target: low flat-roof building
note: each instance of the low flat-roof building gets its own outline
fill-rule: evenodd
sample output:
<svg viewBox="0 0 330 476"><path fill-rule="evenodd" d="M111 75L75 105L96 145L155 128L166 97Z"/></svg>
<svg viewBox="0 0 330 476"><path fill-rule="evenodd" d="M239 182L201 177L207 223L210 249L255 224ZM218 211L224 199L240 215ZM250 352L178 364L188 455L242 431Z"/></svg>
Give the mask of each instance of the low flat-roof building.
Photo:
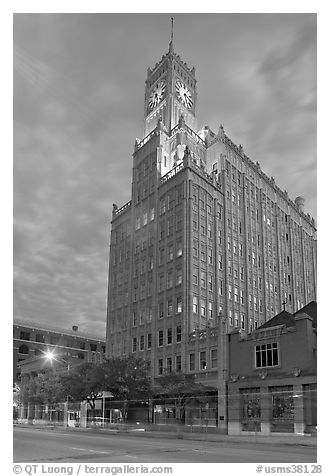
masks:
<svg viewBox="0 0 330 476"><path fill-rule="evenodd" d="M57 328L39 323L14 320L13 327L13 346L14 356L13 361L14 365L13 374L14 382L19 381L21 372L27 371L40 370L43 366L47 366L47 360L45 357L48 352L52 352L62 360L67 362L68 366L85 361L98 363L103 361L105 354L105 338L98 336L93 336L79 331L77 326L72 326L72 330L61 328Z"/></svg>

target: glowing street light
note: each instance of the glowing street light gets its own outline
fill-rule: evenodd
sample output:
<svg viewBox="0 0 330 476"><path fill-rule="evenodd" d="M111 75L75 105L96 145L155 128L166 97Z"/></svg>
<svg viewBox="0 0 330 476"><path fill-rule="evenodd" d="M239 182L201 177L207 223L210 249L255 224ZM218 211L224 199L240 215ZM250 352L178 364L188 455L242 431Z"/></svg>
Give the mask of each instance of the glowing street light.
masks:
<svg viewBox="0 0 330 476"><path fill-rule="evenodd" d="M54 351L47 350L47 352L45 352L45 358L51 362L53 361L65 363L63 364L67 365L67 369L69 372L70 368L70 362L59 356L54 353Z"/></svg>

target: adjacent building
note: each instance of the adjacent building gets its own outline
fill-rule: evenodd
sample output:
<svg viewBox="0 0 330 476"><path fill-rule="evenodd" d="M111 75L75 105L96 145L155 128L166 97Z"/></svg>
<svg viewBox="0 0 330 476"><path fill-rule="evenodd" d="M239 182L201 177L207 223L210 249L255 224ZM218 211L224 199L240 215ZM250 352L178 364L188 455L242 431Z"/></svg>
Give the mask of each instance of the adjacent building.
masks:
<svg viewBox="0 0 330 476"><path fill-rule="evenodd" d="M28 372L34 370L39 370L47 365L46 353L53 352L57 359L57 363L72 365L76 363L85 361L98 363L103 361L105 354L105 340L100 337L88 335L79 331L78 326L72 326L71 330L52 327L36 323L26 321L14 320L13 329L13 335L14 363L13 374L14 382L19 382L22 369Z"/></svg>
<svg viewBox="0 0 330 476"><path fill-rule="evenodd" d="M249 335L242 336L239 332L229 335L229 349L228 410L228 434L240 434L250 432L259 432L263 434L268 434L281 432L301 434L314 432L317 425L317 387L316 374L317 370L316 353L317 314L315 302L312 302L294 314L283 311Z"/></svg>
<svg viewBox="0 0 330 476"><path fill-rule="evenodd" d="M133 156L131 200L122 206L113 205L110 243L107 322L107 357L133 354L150 361L152 378L168 372L192 372L208 385L214 383L219 390L218 422L227 422L225 403L220 401L224 392L226 363L225 334L236 329L249 333L262 326L285 306L288 313L294 313L316 298L316 231L314 219L304 212L303 197L291 198L277 186L273 177L268 177L245 153L242 147L233 143L221 125L215 132L206 126L198 130L196 112L197 94L195 72L174 52L172 40L168 51L152 69L148 69L145 86L144 119L145 138L136 141Z"/></svg>

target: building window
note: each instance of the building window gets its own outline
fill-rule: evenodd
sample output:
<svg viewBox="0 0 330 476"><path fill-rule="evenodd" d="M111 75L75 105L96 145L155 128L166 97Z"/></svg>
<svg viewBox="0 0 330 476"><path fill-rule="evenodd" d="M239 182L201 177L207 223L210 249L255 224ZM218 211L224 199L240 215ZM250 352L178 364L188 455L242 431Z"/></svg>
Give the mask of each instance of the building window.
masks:
<svg viewBox="0 0 330 476"><path fill-rule="evenodd" d="M200 279L201 287L204 288L206 287L206 273L203 271L201 271L201 275Z"/></svg>
<svg viewBox="0 0 330 476"><path fill-rule="evenodd" d="M91 343L90 346L90 350L94 352L97 351L97 344Z"/></svg>
<svg viewBox="0 0 330 476"><path fill-rule="evenodd" d="M176 285L178 285L182 284L182 269L177 269L176 272Z"/></svg>
<svg viewBox="0 0 330 476"><path fill-rule="evenodd" d="M235 302L238 302L238 290L235 286L234 291L234 298Z"/></svg>
<svg viewBox="0 0 330 476"><path fill-rule="evenodd" d="M206 315L206 301L203 299L201 299L201 314L204 318Z"/></svg>
<svg viewBox="0 0 330 476"><path fill-rule="evenodd" d="M164 248L161 248L159 251L159 265L162 265L164 262L164 257L165 255Z"/></svg>
<svg viewBox="0 0 330 476"><path fill-rule="evenodd" d="M169 245L168 248L168 261L174 260L173 259L174 255L173 250L173 245Z"/></svg>
<svg viewBox="0 0 330 476"><path fill-rule="evenodd" d="M256 368L271 367L279 365L279 355L278 342L273 343L257 345L255 348Z"/></svg>
<svg viewBox="0 0 330 476"><path fill-rule="evenodd" d="M243 314L241 314L241 329L243 329L244 331L245 327L245 315Z"/></svg>
<svg viewBox="0 0 330 476"><path fill-rule="evenodd" d="M177 242L177 257L178 257L182 256L183 251L182 244L181 242Z"/></svg>
<svg viewBox="0 0 330 476"><path fill-rule="evenodd" d="M167 302L167 316L169 316L173 314L173 301L174 300L170 299Z"/></svg>
<svg viewBox="0 0 330 476"><path fill-rule="evenodd" d="M134 328L137 324L137 315L136 311L133 311L132 320L132 325Z"/></svg>
<svg viewBox="0 0 330 476"><path fill-rule="evenodd" d="M158 345L159 347L163 346L164 340L164 334L163 330L159 330L158 333Z"/></svg>
<svg viewBox="0 0 330 476"><path fill-rule="evenodd" d="M198 269L194 267L193 270L193 272L192 281L194 285L198 285Z"/></svg>
<svg viewBox="0 0 330 476"><path fill-rule="evenodd" d="M177 325L176 332L176 340L177 342L181 342L182 338L182 328L180 324L178 327Z"/></svg>
<svg viewBox="0 0 330 476"><path fill-rule="evenodd" d="M189 369L190 371L194 371L195 369L195 355L196 354L193 353L189 354Z"/></svg>
<svg viewBox="0 0 330 476"><path fill-rule="evenodd" d="M50 337L50 344L56 345L57 343L58 345L59 339L60 341L59 336L53 335L52 335ZM83 348L85 348L84 346Z"/></svg>
<svg viewBox="0 0 330 476"><path fill-rule="evenodd" d="M136 352L137 350L137 338L135 337L133 337L132 342L132 352Z"/></svg>
<svg viewBox="0 0 330 476"><path fill-rule="evenodd" d="M20 339L23 340L28 340L29 342L30 338L30 334L29 332L21 331L20 334Z"/></svg>
<svg viewBox="0 0 330 476"><path fill-rule="evenodd" d="M172 328L168 328L167 331L167 344L170 345L172 344Z"/></svg>
<svg viewBox="0 0 330 476"><path fill-rule="evenodd" d="M172 358L170 357L168 357L166 363L166 367L167 373L172 373Z"/></svg>
<svg viewBox="0 0 330 476"><path fill-rule="evenodd" d="M232 298L232 286L230 285L228 285L228 299L231 300Z"/></svg>
<svg viewBox="0 0 330 476"><path fill-rule="evenodd" d="M163 359L159 359L158 362L158 375L163 375Z"/></svg>
<svg viewBox="0 0 330 476"><path fill-rule="evenodd" d="M36 342L44 343L45 341L44 335L42 334L36 334Z"/></svg>
<svg viewBox="0 0 330 476"><path fill-rule="evenodd" d="M235 319L235 326L237 329L239 325L238 314L237 312L234 313Z"/></svg>
<svg viewBox="0 0 330 476"><path fill-rule="evenodd" d="M208 279L209 291L213 291L213 275L210 274Z"/></svg>
<svg viewBox="0 0 330 476"><path fill-rule="evenodd" d="M198 301L197 296L193 296L193 313L198 313Z"/></svg>
<svg viewBox="0 0 330 476"><path fill-rule="evenodd" d="M145 346L145 339L143 334L141 337L140 335L140 350L143 351Z"/></svg>
<svg viewBox="0 0 330 476"><path fill-rule="evenodd" d="M209 302L208 307L208 315L209 319L213 319L213 303L211 302Z"/></svg>
<svg viewBox="0 0 330 476"><path fill-rule="evenodd" d="M149 350L152 346L152 335L153 334L149 333L147 335L147 347Z"/></svg>
<svg viewBox="0 0 330 476"><path fill-rule="evenodd" d="M19 348L18 353L27 355L28 353L29 355L29 349L27 345L21 345Z"/></svg>
<svg viewBox="0 0 330 476"><path fill-rule="evenodd" d="M173 273L174 272L170 271L167 274L167 288L169 288L173 287Z"/></svg>
<svg viewBox="0 0 330 476"><path fill-rule="evenodd" d="M164 306L163 302L160 302L158 306L159 312L159 317L160 319L164 317Z"/></svg>
<svg viewBox="0 0 330 476"><path fill-rule="evenodd" d="M217 349L211 349L211 367L212 369L217 368Z"/></svg>
<svg viewBox="0 0 330 476"><path fill-rule="evenodd" d="M177 356L176 357L176 372L181 372L182 370L182 365L181 356L179 355Z"/></svg>
<svg viewBox="0 0 330 476"><path fill-rule="evenodd" d="M206 351L201 351L200 354L200 370L206 370L207 366L206 359Z"/></svg>
<svg viewBox="0 0 330 476"><path fill-rule="evenodd" d="M182 299L183 298L179 297L177 299L177 307L176 311L177 313L181 313L182 311Z"/></svg>
<svg viewBox="0 0 330 476"><path fill-rule="evenodd" d="M232 310L229 310L229 322L232 327L233 325L233 323Z"/></svg>

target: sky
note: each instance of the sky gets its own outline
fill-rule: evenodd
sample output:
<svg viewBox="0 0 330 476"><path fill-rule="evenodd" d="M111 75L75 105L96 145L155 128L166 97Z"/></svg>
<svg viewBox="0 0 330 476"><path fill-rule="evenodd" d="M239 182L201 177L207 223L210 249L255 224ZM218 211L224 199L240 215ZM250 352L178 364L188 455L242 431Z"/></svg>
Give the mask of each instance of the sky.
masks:
<svg viewBox="0 0 330 476"><path fill-rule="evenodd" d="M112 204L122 205L130 200L132 157L135 139L143 137L144 90L147 68L155 65L168 50L170 38L170 14L68 13L21 14L15 13L13 27L14 36L13 169L14 280L13 297L14 318L70 329L72 325L79 325L79 330L105 337L109 240ZM291 199L301 194L305 199L305 211L316 218L316 14L174 14L174 51L191 67L195 65L198 91L197 110L199 126L209 125L215 132L222 123L226 133L237 145L241 143L251 160L259 162L263 171L274 178L280 188L287 190Z"/></svg>

